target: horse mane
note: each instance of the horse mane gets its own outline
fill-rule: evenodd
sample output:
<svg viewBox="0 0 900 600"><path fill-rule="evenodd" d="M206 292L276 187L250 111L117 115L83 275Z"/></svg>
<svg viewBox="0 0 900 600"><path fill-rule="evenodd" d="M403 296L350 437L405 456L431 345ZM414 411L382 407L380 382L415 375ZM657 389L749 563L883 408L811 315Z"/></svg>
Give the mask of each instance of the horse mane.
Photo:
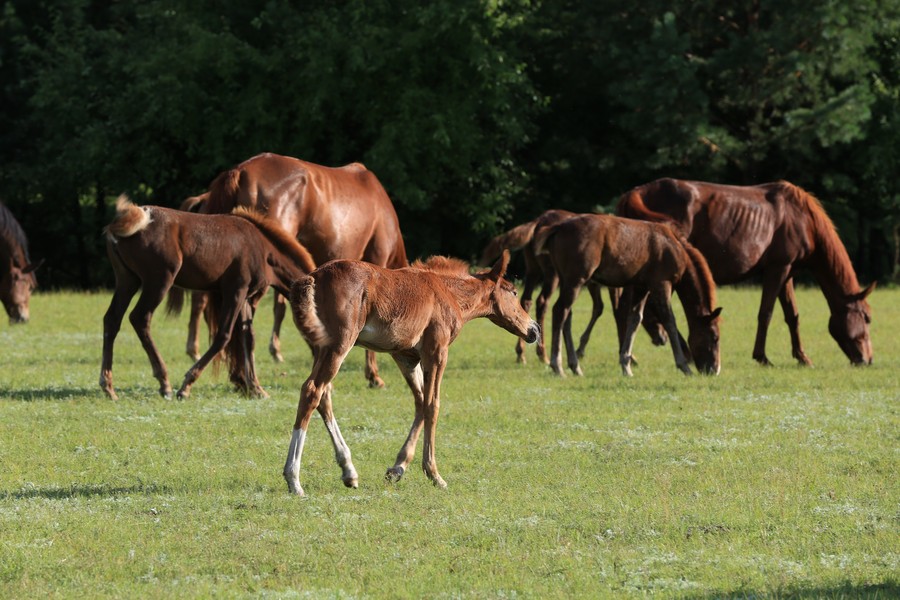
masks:
<svg viewBox="0 0 900 600"><path fill-rule="evenodd" d="M448 275L469 275L469 264L464 261L457 258L442 256L433 256L424 260L418 259L411 264L410 268L418 270L425 270Z"/></svg>
<svg viewBox="0 0 900 600"><path fill-rule="evenodd" d="M210 185L208 194L203 211L210 214L229 213L237 206L237 201L240 184L241 170L239 167L224 171L217 176Z"/></svg>
<svg viewBox="0 0 900 600"><path fill-rule="evenodd" d="M812 235L815 242L816 250L821 253L839 285L850 293L855 293L860 290L860 284L846 248L840 238L833 222L825 211L819 200L811 193L787 181L779 181L789 201L802 208L809 217L812 225Z"/></svg>
<svg viewBox="0 0 900 600"><path fill-rule="evenodd" d="M4 204L0 203L0 255L5 254L15 261L22 261L19 266L22 267L30 263L27 246L28 244L26 234L11 212Z"/></svg>
<svg viewBox="0 0 900 600"><path fill-rule="evenodd" d="M277 249L290 257L308 274L315 269L315 263L309 251L275 221L254 210L242 207L238 207L230 213L235 216L253 223L260 231Z"/></svg>
<svg viewBox="0 0 900 600"><path fill-rule="evenodd" d="M107 225L103 230L109 240L115 242L116 238L123 238L132 236L144 229L150 224L151 220L150 214L148 210L132 203L126 194L121 194L116 201L116 214L112 222Z"/></svg>
<svg viewBox="0 0 900 600"><path fill-rule="evenodd" d="M677 233L673 232L684 248L689 260L688 268L692 270L703 294L710 302L710 310L715 309L717 304L716 287L711 271L705 258L699 250L687 241L685 237Z"/></svg>

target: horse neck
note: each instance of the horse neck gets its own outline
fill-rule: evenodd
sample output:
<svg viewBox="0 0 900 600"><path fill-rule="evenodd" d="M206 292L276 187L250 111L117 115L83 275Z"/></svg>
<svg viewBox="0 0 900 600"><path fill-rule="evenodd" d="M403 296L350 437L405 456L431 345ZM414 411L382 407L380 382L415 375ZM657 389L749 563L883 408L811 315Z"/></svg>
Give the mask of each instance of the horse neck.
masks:
<svg viewBox="0 0 900 600"><path fill-rule="evenodd" d="M490 303L485 290L485 281L475 278L444 275L438 275L447 291L454 300L459 308L461 321L464 323L476 318L488 316L491 311Z"/></svg>
<svg viewBox="0 0 900 600"><path fill-rule="evenodd" d="M715 303L715 289L705 264L700 264L700 259L685 248L685 256L686 262L684 271L681 278L674 288L681 301L690 328L702 316L711 314Z"/></svg>
<svg viewBox="0 0 900 600"><path fill-rule="evenodd" d="M296 259L280 249L275 244L271 244L270 251L275 259L269 263L269 269L273 276L270 281L270 285L276 288L281 293L286 295L289 291L293 282L307 274L298 264Z"/></svg>
<svg viewBox="0 0 900 600"><path fill-rule="evenodd" d="M846 296L858 293L860 286L856 274L845 247L839 238L831 222L814 216L813 220L815 249L810 258L810 265L814 275L832 311L838 306L846 305Z"/></svg>

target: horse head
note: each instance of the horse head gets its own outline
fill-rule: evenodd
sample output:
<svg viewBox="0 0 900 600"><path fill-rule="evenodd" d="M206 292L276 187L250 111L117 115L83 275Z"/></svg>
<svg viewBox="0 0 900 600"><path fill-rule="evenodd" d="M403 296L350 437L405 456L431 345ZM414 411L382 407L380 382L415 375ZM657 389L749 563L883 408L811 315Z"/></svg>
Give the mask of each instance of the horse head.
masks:
<svg viewBox="0 0 900 600"><path fill-rule="evenodd" d="M689 329L688 344L691 355L699 372L705 374L717 375L721 370L719 336L719 318L722 308L720 307L713 310L710 314L700 316L696 323Z"/></svg>
<svg viewBox="0 0 900 600"><path fill-rule="evenodd" d="M493 284L490 290L490 299L491 311L487 318L493 323L515 335L522 338L529 344L536 342L540 335L540 328L536 322L531 319L527 311L522 308L518 300L515 286L504 277L510 258L509 250L504 249L500 257L491 270L475 276Z"/></svg>
<svg viewBox="0 0 900 600"><path fill-rule="evenodd" d="M37 283L33 272L43 263L43 260L20 268L11 257L8 266L0 280L0 298L9 317L10 324L27 323L30 317L29 306L30 296Z"/></svg>
<svg viewBox="0 0 900 600"><path fill-rule="evenodd" d="M865 298L874 290L876 284L873 282L863 290L855 294L848 295L845 299L845 303L833 307L828 327L830 333L843 351L854 365L870 365L873 360L873 354L869 331L869 325L871 321L871 309Z"/></svg>

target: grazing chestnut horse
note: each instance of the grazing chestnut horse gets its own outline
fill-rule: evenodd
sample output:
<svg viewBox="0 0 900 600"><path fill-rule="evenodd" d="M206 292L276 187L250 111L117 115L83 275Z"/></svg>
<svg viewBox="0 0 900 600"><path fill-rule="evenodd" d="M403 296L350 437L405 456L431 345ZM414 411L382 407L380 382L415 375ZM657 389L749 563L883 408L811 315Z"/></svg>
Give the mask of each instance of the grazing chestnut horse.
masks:
<svg viewBox="0 0 900 600"><path fill-rule="evenodd" d="M209 198L204 209L208 213L230 212L236 205L252 208L273 218L307 247L317 265L339 258L365 261L388 268L406 267L408 262L396 212L390 199L375 175L362 164L354 163L338 168L326 167L292 158L264 152L251 158L228 171L221 173L211 185ZM283 298L276 297L274 325L269 351L277 361L281 361L279 333L285 310ZM374 353L367 351L366 376L371 387L383 387L384 383L379 376Z"/></svg>
<svg viewBox="0 0 900 600"><path fill-rule="evenodd" d="M571 308L581 287L591 280L614 287L632 286L634 298L628 310L625 334L620 350L620 363L624 374L631 375L631 351L636 330L642 318L644 306L648 300L666 329L677 367L688 375L691 371L681 346L671 305L672 291L678 292L689 326L688 346L698 369L705 373L718 373L720 369L718 324L721 308L715 308L715 286L706 263L701 254L665 224L632 221L611 215L580 215L543 230L534 241L537 255L546 254L560 277L560 292L552 314L551 368L559 375L563 375L561 364L561 334L565 335L569 368L577 375L582 374L572 340L571 327Z"/></svg>
<svg viewBox="0 0 900 600"><path fill-rule="evenodd" d="M120 195L114 220L106 227L107 251L115 273L116 285L112 300L104 318L103 355L99 385L110 398L117 399L112 382L113 345L124 315L133 296L140 289L141 295L130 315L130 320L148 356L163 397L172 396L166 367L150 335L150 324L153 313L172 286L209 292L210 326L213 339L211 346L187 372L177 397L186 398L192 385L215 355L224 350L229 361L232 382L246 394L265 396L265 392L259 384L254 368L252 319L256 306L269 285L288 293L292 282L315 268L307 250L274 222L246 210L237 210L234 215L201 215L155 206L139 207Z"/></svg>
<svg viewBox="0 0 900 600"><path fill-rule="evenodd" d="M414 396L415 416L408 436L386 478L394 482L401 478L413 458L418 437L424 424L423 470L436 486L446 487L435 463L435 433L440 407L440 388L450 346L466 322L478 317L485 317L504 329L531 342L538 340L539 328L517 302L515 287L503 278L509 259L507 250L491 270L472 276L464 262L437 256L404 269L390 270L364 262L340 260L327 263L295 283L291 290L290 301L295 324L313 349L315 359L312 371L302 388L287 459L283 473L291 492L300 495L304 493L299 481L301 457L312 411L318 409L331 436L344 485L357 488L358 477L332 411L332 382L348 352L355 345L390 354L402 372Z"/></svg>
<svg viewBox="0 0 900 600"><path fill-rule="evenodd" d="M872 363L872 349L869 334L871 310L865 299L875 287L874 282L862 290L848 255L831 221L816 198L799 187L784 181L753 186L733 186L669 179L661 179L626 192L618 201L617 214L636 219L672 222L705 257L717 284L736 283L759 273L763 286L753 358L765 366L771 364L765 351L767 333L776 298L780 300L791 338L793 356L803 365L812 364L802 348L799 332L799 317L794 293L793 276L797 268L810 267L832 311L828 330L852 363L859 365Z"/></svg>
<svg viewBox="0 0 900 600"><path fill-rule="evenodd" d="M535 307L535 320L542 329L547 306L558 284L559 279L547 255L535 255L533 242L535 235L543 229L575 216L573 212L557 209L552 209L544 212L535 219L494 237L484 249L479 265L488 265L499 257L503 249L522 250L525 266L523 291L520 303L526 312L530 311L535 287L540 280L541 288ZM586 285L593 302L591 317L581 337L576 355L582 358L594 326L604 309L600 285L590 280ZM666 345L667 339L666 331L652 313L646 313L642 323L655 345ZM617 288L609 288L610 300L615 314L620 310L619 296L621 291ZM545 340L541 337L536 346L537 355L542 362L549 363L545 348ZM516 346L517 362L525 364L525 342L520 337ZM616 318L619 343L623 340L625 319Z"/></svg>
<svg viewBox="0 0 900 600"><path fill-rule="evenodd" d="M34 272L43 262L31 263L28 253L28 243L24 230L6 206L0 203L0 299L8 315L10 324L26 323L30 318L29 303L31 294L37 284Z"/></svg>

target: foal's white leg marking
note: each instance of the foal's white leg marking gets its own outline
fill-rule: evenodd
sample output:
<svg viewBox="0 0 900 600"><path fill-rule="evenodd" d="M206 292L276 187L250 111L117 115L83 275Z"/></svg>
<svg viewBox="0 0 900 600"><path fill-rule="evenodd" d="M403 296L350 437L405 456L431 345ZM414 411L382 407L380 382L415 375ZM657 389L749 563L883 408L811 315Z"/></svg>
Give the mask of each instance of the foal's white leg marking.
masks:
<svg viewBox="0 0 900 600"><path fill-rule="evenodd" d="M358 488L358 475L351 460L351 452L341 433L336 419L332 418L331 420L325 422L326 429L331 437L334 447L336 460L338 464L342 469L342 480L347 487Z"/></svg>
<svg viewBox="0 0 900 600"><path fill-rule="evenodd" d="M293 430L287 458L284 468L283 474L292 493L302 496L304 493L299 481L300 464L306 435L306 431L298 428Z"/></svg>

